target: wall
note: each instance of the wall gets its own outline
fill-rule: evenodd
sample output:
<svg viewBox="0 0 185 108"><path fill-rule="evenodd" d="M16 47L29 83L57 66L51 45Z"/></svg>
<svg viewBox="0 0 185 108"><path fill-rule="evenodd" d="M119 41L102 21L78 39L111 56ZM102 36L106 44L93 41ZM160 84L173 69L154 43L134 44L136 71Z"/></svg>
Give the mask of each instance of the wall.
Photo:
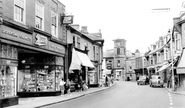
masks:
<svg viewBox="0 0 185 108"><path fill-rule="evenodd" d="M51 8L52 0L25 0L26 2L26 9L25 16L26 16L25 20L25 24L14 21L14 0L4 0L3 3L3 18L9 21L17 24L21 26L23 26L27 28L31 27L35 27L35 1L41 1L40 4L41 2L44 6L44 31L50 34L51 34ZM65 11L65 7L64 5L60 3L55 0L53 0L57 2L55 3L58 3L58 7L56 12L58 15L58 33L59 39L63 41L64 43L66 39L65 28L64 26L61 26L60 17L60 15L64 13Z"/></svg>

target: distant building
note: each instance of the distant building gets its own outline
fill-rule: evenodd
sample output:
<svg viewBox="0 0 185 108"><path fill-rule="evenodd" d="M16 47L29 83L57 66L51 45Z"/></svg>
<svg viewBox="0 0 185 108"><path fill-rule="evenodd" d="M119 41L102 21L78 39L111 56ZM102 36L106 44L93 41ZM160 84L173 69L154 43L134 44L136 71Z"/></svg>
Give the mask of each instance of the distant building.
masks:
<svg viewBox="0 0 185 108"><path fill-rule="evenodd" d="M104 53L104 57L106 60L106 67L107 69L111 69L112 71L112 73L116 79L121 80L125 80L126 62L125 63L126 57L126 40L124 39L117 39L113 40L114 42L114 49L108 50Z"/></svg>

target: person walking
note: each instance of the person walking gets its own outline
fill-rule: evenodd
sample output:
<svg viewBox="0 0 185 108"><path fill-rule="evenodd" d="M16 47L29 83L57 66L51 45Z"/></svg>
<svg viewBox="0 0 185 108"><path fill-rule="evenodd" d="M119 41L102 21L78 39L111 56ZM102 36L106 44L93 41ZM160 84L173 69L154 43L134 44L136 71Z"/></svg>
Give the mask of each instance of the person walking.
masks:
<svg viewBox="0 0 185 108"><path fill-rule="evenodd" d="M70 82L68 78L65 84L65 88L68 95L70 92Z"/></svg>
<svg viewBox="0 0 185 108"><path fill-rule="evenodd" d="M105 79L105 87L108 87L108 76L106 76Z"/></svg>
<svg viewBox="0 0 185 108"><path fill-rule="evenodd" d="M61 95L65 94L64 93L65 88L64 87L65 82L64 82L62 78L59 83L60 88L61 92Z"/></svg>

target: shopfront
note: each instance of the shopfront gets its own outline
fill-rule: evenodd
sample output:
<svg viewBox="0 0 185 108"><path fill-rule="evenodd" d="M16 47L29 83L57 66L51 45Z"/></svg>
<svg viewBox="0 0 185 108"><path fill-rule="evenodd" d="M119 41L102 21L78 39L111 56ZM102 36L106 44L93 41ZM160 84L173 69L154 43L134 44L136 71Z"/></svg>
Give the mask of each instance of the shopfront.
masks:
<svg viewBox="0 0 185 108"><path fill-rule="evenodd" d="M58 95L60 94L59 81L62 79L64 79L64 66L63 57L60 57L52 55L41 53L21 53L21 50L19 54L18 77L18 96L22 97L33 96L43 96Z"/></svg>
<svg viewBox="0 0 185 108"><path fill-rule="evenodd" d="M73 48L72 53L71 63L69 68L70 72L69 79L70 77L70 80L76 83L77 81L77 84L80 78L80 76L82 80L86 82L88 82L88 68L92 68L91 69L95 68L94 66L87 55L88 54L83 53L79 51L76 51L75 48Z"/></svg>
<svg viewBox="0 0 185 108"><path fill-rule="evenodd" d="M0 30L0 107L10 106L13 105L18 104L18 97L37 96L60 95L59 80L64 78L64 74L65 67L64 69L65 53L65 45L61 44L50 39L52 37L36 31L32 31L25 29L21 30L21 26L18 31L16 28L7 26L5 25L1 25Z"/></svg>
<svg viewBox="0 0 185 108"><path fill-rule="evenodd" d="M18 104L18 99L16 91L16 86L17 68L18 64L17 60L17 54L18 56L17 50L16 48L10 45L6 44L0 43L0 107L6 107L6 106Z"/></svg>

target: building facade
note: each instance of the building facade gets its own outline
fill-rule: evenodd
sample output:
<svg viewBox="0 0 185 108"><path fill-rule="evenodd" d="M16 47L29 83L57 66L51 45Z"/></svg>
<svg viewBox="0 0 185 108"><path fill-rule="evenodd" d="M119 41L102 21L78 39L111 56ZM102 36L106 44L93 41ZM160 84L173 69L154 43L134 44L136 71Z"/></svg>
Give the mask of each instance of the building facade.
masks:
<svg viewBox="0 0 185 108"><path fill-rule="evenodd" d="M126 66L126 40L122 39L117 39L113 40L114 42L114 67L113 72L115 76L115 78L121 80L125 80Z"/></svg>
<svg viewBox="0 0 185 108"><path fill-rule="evenodd" d="M154 74L157 74L161 76L165 83L170 82L172 79L172 70L173 69L175 77L176 75L177 77L177 70L176 72L175 67L177 67L177 64L182 51L181 46L181 36L178 32L178 31L173 29L173 30L170 31L169 29L168 33L165 36L159 37L159 39L155 44L151 45L150 52L145 55L146 58L148 63L147 70L148 68L149 77ZM170 38L173 37L172 39ZM173 66L174 68L171 67Z"/></svg>
<svg viewBox="0 0 185 108"><path fill-rule="evenodd" d="M135 73L136 65L135 61L136 61L134 56L132 57L127 57L126 62L126 78L127 82L129 78L130 81L136 81L136 74Z"/></svg>
<svg viewBox="0 0 185 108"><path fill-rule="evenodd" d="M184 26L185 28L185 22L184 24L185 18L184 19L185 13L183 13L185 12L181 13L179 17L173 19L174 21L174 33L173 35L175 39L173 40L176 42L178 41L182 43L179 46L177 43L175 48L179 50L180 51L182 51L180 57L176 68L176 72L178 76L179 86L178 85L179 89L180 89L184 90L185 88L185 62L184 64L185 58L185 34L183 30ZM185 3L184 5L184 1L182 5L182 6L184 10Z"/></svg>
<svg viewBox="0 0 185 108"><path fill-rule="evenodd" d="M68 59L69 71L68 78L74 82L78 83L81 79L85 81L85 82L89 82L90 86L99 86L101 74L102 72L103 51L103 45L104 41L102 38L101 34L97 35L88 33L87 30L82 29L82 30L79 29L79 25L70 25L72 26L68 26L67 35L67 41L69 49L68 52ZM74 52L73 49L75 49L77 53L79 53L82 55L86 56L86 58L85 58L82 56L78 55L80 57L79 60L78 64L73 56ZM74 67L76 63L80 67Z"/></svg>
<svg viewBox="0 0 185 108"><path fill-rule="evenodd" d="M65 26L62 25L61 20L61 15L65 14L65 6L61 3L56 0L0 0L0 6L1 10L0 11L0 102L2 107L18 104L18 97L32 96L36 96L55 95L60 94L59 81L60 79L64 78L65 63L66 55L65 56L67 46L66 41Z"/></svg>

